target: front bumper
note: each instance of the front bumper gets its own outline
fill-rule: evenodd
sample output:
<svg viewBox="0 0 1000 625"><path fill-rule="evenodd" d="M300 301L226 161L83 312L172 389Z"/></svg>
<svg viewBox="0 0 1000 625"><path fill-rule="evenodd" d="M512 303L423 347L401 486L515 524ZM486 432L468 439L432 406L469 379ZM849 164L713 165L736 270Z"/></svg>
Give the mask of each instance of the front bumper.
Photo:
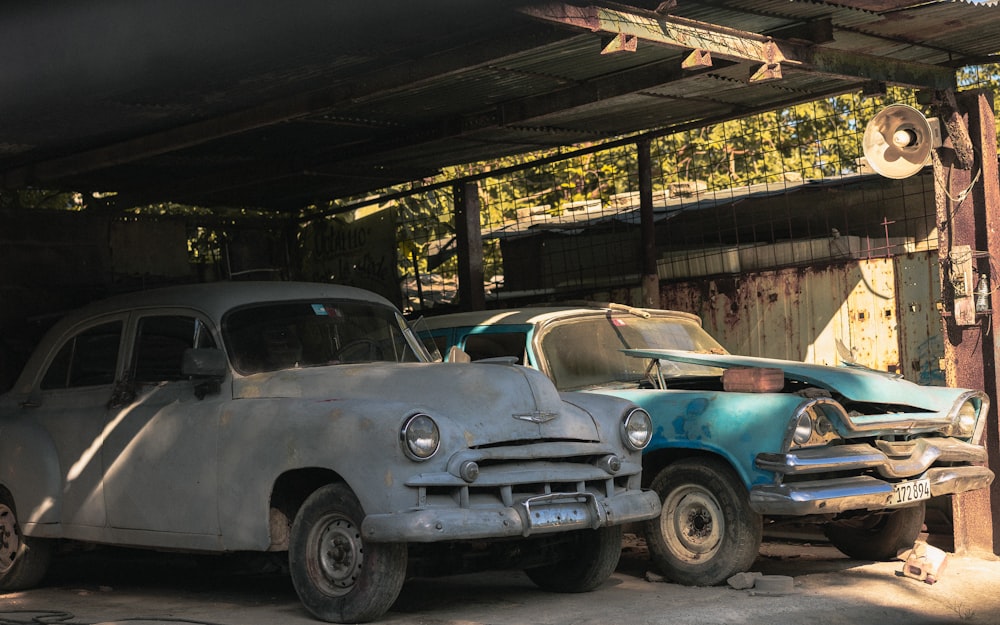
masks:
<svg viewBox="0 0 1000 625"><path fill-rule="evenodd" d="M594 529L645 520L658 516L660 512L660 499L653 491L635 491L608 498L598 497L591 493L556 493L529 498L508 507L494 506L479 508L426 508L393 513L368 515L362 523L362 534L365 540L376 542L434 542L528 536L582 529Z"/></svg>
<svg viewBox="0 0 1000 625"><path fill-rule="evenodd" d="M894 492L892 483L870 476L856 476L843 478L797 482L778 485L759 485L752 488L750 494L750 506L761 515L793 515L826 514L865 509L872 510L888 508ZM995 476L989 468L978 466L932 468L913 479L927 478L930 482L931 496L954 494L988 487Z"/></svg>
<svg viewBox="0 0 1000 625"><path fill-rule="evenodd" d="M750 492L750 505L756 512L766 515L794 515L825 514L864 509L874 510L890 507L895 482L923 479L929 480L931 496L954 494L987 487L995 477L991 470L978 464L986 461L987 455L983 447L948 438L922 438L905 442L878 441L876 446L861 444L800 449L784 454L759 454L755 461L759 468L772 471L780 475L776 483L753 486ZM861 475L804 480L797 477L820 473L844 475L845 472L865 472ZM788 475L797 476L794 481L786 480Z"/></svg>

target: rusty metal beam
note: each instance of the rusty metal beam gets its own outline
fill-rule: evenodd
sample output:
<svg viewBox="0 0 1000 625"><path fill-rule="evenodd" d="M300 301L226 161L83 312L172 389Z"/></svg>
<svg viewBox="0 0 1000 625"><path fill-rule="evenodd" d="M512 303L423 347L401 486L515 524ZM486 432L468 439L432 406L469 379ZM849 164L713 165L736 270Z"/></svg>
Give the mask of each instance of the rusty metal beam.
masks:
<svg viewBox="0 0 1000 625"><path fill-rule="evenodd" d="M664 15L627 7L576 6L555 2L548 4L521 7L521 12L533 18L574 28L609 35L621 33L636 37L640 41L685 50L702 50L714 57L769 67L770 77L780 76L780 65L784 64L798 68L845 78L871 80L918 88L954 89L956 84L954 69L864 54L855 51L847 52L815 45L808 45L777 39L767 35L740 30L670 15Z"/></svg>
<svg viewBox="0 0 1000 625"><path fill-rule="evenodd" d="M982 105L983 94L972 93L959 99L957 109L950 106L956 101L950 97L940 99L935 106L936 112L946 123L963 126L969 130L965 138L949 137L949 145L934 152L933 159L942 285L942 299L945 309L942 319L942 332L944 340L944 369L947 385L987 390L993 399L984 435L991 469L999 470L995 439L997 435L997 408L995 371L997 346L994 339L1000 329L1000 321L995 314L989 316L973 313L971 320L965 321L955 311L962 292L949 278L953 259L952 250L963 247L987 252L979 263L978 271L989 273L992 245L1000 245L997 233L987 232L987 227L997 221L1000 208L1000 188L997 181L996 140L991 104ZM961 554L973 554L994 551L994 528L992 519L996 514L996 505L991 506L991 494L988 489L955 495L952 499L955 551ZM956 155L963 150L974 148L979 155L979 162L966 164ZM1000 296L994 291L992 298L993 311L1000 309ZM964 140L972 143L968 146L954 145ZM972 165L983 168L979 176Z"/></svg>
<svg viewBox="0 0 1000 625"><path fill-rule="evenodd" d="M961 103L968 113L968 129L974 153L978 154L980 171L973 193L977 228L977 248L985 250L986 256L980 259L980 272L988 275L993 285L990 307L993 313L982 320L988 339L983 342L983 387L993 400L983 441L988 453L988 464L996 473L1000 473L1000 398L996 395L1000 384L998 368L998 353L1000 346L996 337L1000 336L1000 294L996 287L999 276L992 272L994 265L991 261L1000 250L1000 173L998 167L993 94L984 90L962 94ZM990 489L959 496L955 501L955 547L971 552L992 550L995 555L1000 549L1000 483L995 479Z"/></svg>

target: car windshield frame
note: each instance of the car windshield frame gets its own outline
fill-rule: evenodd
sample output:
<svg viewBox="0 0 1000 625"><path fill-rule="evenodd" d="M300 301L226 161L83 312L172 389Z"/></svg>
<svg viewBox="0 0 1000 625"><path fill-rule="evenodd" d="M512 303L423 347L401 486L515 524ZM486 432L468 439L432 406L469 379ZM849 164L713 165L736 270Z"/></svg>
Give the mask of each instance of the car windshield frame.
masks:
<svg viewBox="0 0 1000 625"><path fill-rule="evenodd" d="M628 349L669 349L705 353L726 354L726 350L695 321L676 317L607 314L602 316L592 315L549 322L539 329L534 339L536 351L544 360L545 371L560 390L576 390L601 387L622 387L633 386L651 378L654 359L630 356L622 351ZM660 374L665 378L718 377L722 370L716 367L660 360Z"/></svg>
<svg viewBox="0 0 1000 625"><path fill-rule="evenodd" d="M229 311L222 317L222 337L234 369L244 375L288 369L366 362L429 362L426 350L416 339L405 318L396 309L375 302L347 299L325 298L321 299L267 301L244 305Z"/></svg>

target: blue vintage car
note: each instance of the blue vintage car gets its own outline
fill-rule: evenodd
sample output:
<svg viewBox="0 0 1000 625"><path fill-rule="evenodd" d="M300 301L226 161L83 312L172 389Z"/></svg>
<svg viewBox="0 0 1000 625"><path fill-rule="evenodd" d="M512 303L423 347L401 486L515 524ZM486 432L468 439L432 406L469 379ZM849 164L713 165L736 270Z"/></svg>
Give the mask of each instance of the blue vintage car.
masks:
<svg viewBox="0 0 1000 625"><path fill-rule="evenodd" d="M888 560L913 543L923 526L926 499L987 487L995 476L985 465L987 453L980 443L990 400L982 391L917 385L899 377L857 366L836 367L731 355L703 330L699 318L686 313L610 305L588 308L543 308L451 314L425 320L436 347L474 360L507 357L545 372L561 391L584 391L626 398L642 406L653 418L654 437L643 454L643 483L659 493L662 515L644 524L652 563L674 582L711 586L749 568L757 557L764 527L806 522L820 524L831 543L852 558Z"/></svg>

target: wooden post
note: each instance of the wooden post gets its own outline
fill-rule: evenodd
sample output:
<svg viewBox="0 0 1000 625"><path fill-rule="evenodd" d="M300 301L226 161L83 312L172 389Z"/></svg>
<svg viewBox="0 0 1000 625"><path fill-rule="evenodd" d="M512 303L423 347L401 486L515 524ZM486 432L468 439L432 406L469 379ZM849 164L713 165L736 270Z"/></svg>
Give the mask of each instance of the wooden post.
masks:
<svg viewBox="0 0 1000 625"><path fill-rule="evenodd" d="M483 251L480 221L480 205L477 182L472 181L453 187L458 261L459 281L458 290L461 309L467 311L485 309L485 288L483 278Z"/></svg>
<svg viewBox="0 0 1000 625"><path fill-rule="evenodd" d="M651 161L651 148L649 139L642 139L637 144L637 158L640 204L640 215L642 262L642 306L648 308L661 308L658 275L654 216L653 211Z"/></svg>

